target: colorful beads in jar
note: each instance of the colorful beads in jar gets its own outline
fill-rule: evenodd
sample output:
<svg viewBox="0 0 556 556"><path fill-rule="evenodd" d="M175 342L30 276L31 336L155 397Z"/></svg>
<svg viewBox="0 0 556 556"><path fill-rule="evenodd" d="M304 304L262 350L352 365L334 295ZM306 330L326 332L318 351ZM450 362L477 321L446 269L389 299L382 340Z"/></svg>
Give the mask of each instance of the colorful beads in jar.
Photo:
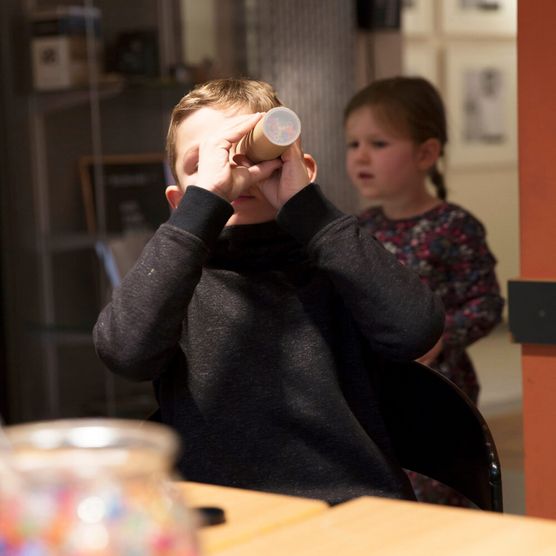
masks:
<svg viewBox="0 0 556 556"><path fill-rule="evenodd" d="M17 473L17 480L0 470L0 555L12 556L198 556L199 552L193 516L173 485L171 469L178 446L177 438L171 430L159 424L134 421L102 419L53 421L12 426L5 429L12 446L9 465Z"/></svg>

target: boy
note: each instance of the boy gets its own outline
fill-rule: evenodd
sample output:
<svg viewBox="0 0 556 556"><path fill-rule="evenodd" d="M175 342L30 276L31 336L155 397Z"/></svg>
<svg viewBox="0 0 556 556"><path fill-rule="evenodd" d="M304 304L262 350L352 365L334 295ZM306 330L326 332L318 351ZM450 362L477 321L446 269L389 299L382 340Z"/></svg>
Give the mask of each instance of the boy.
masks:
<svg viewBox="0 0 556 556"><path fill-rule="evenodd" d="M209 82L186 95L173 111L166 148L177 185L168 187L165 195L174 210L167 223L162 224L99 318L93 334L98 354L112 371L134 380L154 380L162 421L179 431L185 448L178 467L185 479L321 499L333 504L364 494L414 499L406 476L391 454L372 384L383 358L414 360L435 345L443 326L443 311L437 299L416 275L405 268L373 238L360 230L355 217L346 216L326 200L315 183L316 163L296 143L277 160L253 164L234 151L237 143L271 107L281 105L270 85L258 81L227 79Z"/></svg>

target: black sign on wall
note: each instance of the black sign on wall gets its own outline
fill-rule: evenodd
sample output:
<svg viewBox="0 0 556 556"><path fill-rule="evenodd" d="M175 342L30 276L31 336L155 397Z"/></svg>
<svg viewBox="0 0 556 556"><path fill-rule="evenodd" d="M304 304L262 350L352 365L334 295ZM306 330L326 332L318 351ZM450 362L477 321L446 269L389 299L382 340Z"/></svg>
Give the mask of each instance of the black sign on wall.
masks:
<svg viewBox="0 0 556 556"><path fill-rule="evenodd" d="M356 0L356 10L357 24L358 28L365 30L399 30L401 18L401 0Z"/></svg>
<svg viewBox="0 0 556 556"><path fill-rule="evenodd" d="M508 281L509 328L515 342L523 344L541 344L556 345L556 281L525 280L518 279Z"/></svg>
<svg viewBox="0 0 556 556"><path fill-rule="evenodd" d="M167 173L164 154L138 154L136 155L115 155L102 157L96 159L90 156L82 157L79 162L81 182L88 230L92 233L103 231L109 234L121 234L132 229L155 229L169 218L169 206L164 193L167 180ZM104 230L99 230L99 210L102 205ZM102 186L97 187L97 180Z"/></svg>

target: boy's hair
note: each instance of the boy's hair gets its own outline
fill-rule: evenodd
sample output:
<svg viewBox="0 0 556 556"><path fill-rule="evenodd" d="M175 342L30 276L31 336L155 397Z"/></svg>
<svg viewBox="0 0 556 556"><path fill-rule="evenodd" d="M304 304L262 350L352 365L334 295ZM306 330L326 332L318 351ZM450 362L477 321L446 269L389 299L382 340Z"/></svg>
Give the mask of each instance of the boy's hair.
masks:
<svg viewBox="0 0 556 556"><path fill-rule="evenodd" d="M442 98L434 86L428 80L418 77L405 77L399 76L375 81L355 94L345 107L344 114L344 123L354 110L364 107L372 107L376 115L383 124L396 131L407 134L415 143L420 144L431 138L435 138L440 142L442 155L448 139L446 115ZM443 176L435 164L430 171L430 177L439 198L445 200L447 196L446 188Z"/></svg>
<svg viewBox="0 0 556 556"><path fill-rule="evenodd" d="M237 107L246 107L255 112L265 112L282 104L273 88L267 82L241 78L226 78L212 80L197 86L184 96L173 109L167 136L166 147L167 160L177 185L178 181L176 169L176 146L177 128L190 114L204 107L216 107L220 109L227 109Z"/></svg>

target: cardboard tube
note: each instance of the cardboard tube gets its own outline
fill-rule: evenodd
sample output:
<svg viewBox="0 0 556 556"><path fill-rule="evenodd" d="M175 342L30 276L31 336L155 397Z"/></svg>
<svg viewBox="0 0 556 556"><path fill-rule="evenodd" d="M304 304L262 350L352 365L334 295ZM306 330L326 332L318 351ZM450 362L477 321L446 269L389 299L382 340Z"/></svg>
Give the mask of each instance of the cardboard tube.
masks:
<svg viewBox="0 0 556 556"><path fill-rule="evenodd" d="M245 154L251 162L256 163L267 160L271 160L278 157L291 145L296 141L300 134L301 130L301 124L297 115L291 110L285 107L275 107L267 112L265 115L249 133L239 141L236 151L238 153Z"/></svg>

